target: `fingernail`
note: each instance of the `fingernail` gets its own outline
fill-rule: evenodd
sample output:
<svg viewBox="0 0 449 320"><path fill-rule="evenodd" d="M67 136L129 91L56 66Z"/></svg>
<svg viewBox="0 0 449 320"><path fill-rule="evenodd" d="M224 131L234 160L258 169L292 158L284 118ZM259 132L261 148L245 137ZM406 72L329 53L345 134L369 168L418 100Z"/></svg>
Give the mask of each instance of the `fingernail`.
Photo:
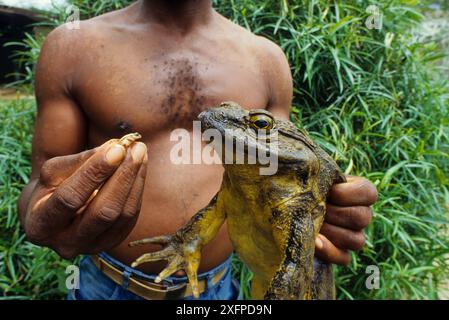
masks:
<svg viewBox="0 0 449 320"><path fill-rule="evenodd" d="M163 280L159 277L160 276L156 277L155 282L155 283L159 283Z"/></svg>
<svg viewBox="0 0 449 320"><path fill-rule="evenodd" d="M109 165L116 165L125 159L126 151L121 145L115 144L110 148L106 154L106 161L107 161Z"/></svg>
<svg viewBox="0 0 449 320"><path fill-rule="evenodd" d="M136 143L132 148L131 153L132 157L135 162L139 162L142 161L142 160L145 155L147 151L146 149L146 145L142 143Z"/></svg>
<svg viewBox="0 0 449 320"><path fill-rule="evenodd" d="M321 250L324 246L324 244L321 238L319 237L317 237L315 241L316 247L317 249Z"/></svg>

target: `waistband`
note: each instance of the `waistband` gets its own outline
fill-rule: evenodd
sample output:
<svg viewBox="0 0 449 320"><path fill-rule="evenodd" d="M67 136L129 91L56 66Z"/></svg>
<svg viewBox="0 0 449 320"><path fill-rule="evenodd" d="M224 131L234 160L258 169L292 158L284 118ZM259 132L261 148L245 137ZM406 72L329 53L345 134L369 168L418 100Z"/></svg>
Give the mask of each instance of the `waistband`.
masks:
<svg viewBox="0 0 449 320"><path fill-rule="evenodd" d="M148 274L133 268L123 263L104 252L97 255L113 266L123 271L124 275L128 277L135 277L140 278L147 281L154 282L158 274ZM198 274L198 280L208 280L213 278L217 274L226 269L230 268L231 262L231 256L219 265L208 271ZM164 279L163 283L167 285L175 285L188 282L188 278L185 276L181 277L171 276Z"/></svg>

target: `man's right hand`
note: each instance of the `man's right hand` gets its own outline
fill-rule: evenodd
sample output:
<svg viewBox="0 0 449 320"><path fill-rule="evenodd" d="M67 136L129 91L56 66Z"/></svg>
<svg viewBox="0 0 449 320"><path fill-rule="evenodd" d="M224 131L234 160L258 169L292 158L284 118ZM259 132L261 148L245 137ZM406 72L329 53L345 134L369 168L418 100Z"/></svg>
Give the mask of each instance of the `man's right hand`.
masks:
<svg viewBox="0 0 449 320"><path fill-rule="evenodd" d="M132 230L137 220L140 209L146 174L147 149L144 143L134 143L128 150L118 144L118 140L112 140L97 148L73 155L53 158L45 162L41 169L39 179L32 193L28 204L24 221L24 228L29 240L35 244L47 246L55 250L62 258L71 259L80 254L94 254L112 248L121 243ZM93 192L101 188L83 212L76 213L85 206Z"/></svg>

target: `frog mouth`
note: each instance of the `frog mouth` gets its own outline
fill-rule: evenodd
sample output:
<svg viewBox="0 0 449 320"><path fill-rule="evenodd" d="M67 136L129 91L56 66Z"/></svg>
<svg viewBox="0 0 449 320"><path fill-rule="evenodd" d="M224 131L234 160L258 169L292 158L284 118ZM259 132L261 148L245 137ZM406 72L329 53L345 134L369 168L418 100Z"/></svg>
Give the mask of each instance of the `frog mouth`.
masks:
<svg viewBox="0 0 449 320"><path fill-rule="evenodd" d="M215 126L215 122L208 111L209 110L207 110L202 112L198 115L198 119L201 123L201 131L204 133L205 130L216 128Z"/></svg>
<svg viewBox="0 0 449 320"><path fill-rule="evenodd" d="M266 158L277 155L277 149L273 149L269 142L265 140L257 140L257 138L247 133L252 131L248 129L242 134L235 134L231 131L226 130L225 134L222 135L219 143L211 143L215 150L217 150L223 160L227 164L254 165L259 165L261 153Z"/></svg>

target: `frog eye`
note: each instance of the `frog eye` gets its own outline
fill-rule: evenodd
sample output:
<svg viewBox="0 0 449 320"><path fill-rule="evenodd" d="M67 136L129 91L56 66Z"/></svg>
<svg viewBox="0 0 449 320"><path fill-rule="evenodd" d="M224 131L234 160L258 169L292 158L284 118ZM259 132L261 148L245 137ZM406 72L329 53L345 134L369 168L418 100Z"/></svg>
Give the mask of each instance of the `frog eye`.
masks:
<svg viewBox="0 0 449 320"><path fill-rule="evenodd" d="M269 130L273 128L273 119L267 115L261 114L257 115L256 113L256 115L252 115L250 118L250 122L253 128L257 130Z"/></svg>

